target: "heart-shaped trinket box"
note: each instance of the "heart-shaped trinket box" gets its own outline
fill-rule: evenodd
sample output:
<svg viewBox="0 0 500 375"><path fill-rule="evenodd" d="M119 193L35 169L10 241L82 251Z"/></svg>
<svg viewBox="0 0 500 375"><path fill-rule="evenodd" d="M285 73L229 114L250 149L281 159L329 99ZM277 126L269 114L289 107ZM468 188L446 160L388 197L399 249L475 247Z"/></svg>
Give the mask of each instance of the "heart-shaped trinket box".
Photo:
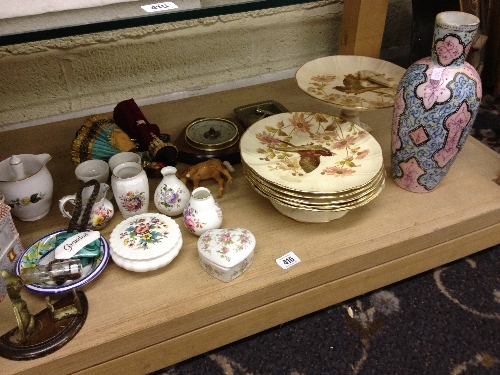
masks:
<svg viewBox="0 0 500 375"><path fill-rule="evenodd" d="M256 242L255 236L248 230L243 228L227 228L225 229L211 229L202 234L198 241L198 251L201 266L211 275L220 280L226 282L233 280L239 276L248 269L253 259Z"/></svg>

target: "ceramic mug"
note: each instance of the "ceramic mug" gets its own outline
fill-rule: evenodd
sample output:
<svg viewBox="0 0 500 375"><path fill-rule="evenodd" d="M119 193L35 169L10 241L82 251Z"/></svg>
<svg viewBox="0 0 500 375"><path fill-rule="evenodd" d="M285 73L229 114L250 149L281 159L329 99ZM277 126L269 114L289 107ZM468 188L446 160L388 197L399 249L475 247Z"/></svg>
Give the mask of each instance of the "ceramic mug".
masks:
<svg viewBox="0 0 500 375"><path fill-rule="evenodd" d="M102 229L114 215L114 208L112 203L106 198L106 194L110 186L104 183L100 183L99 191L94 203L92 209L87 226L89 229L98 230ZM72 218L72 214L67 211L65 207L67 203L76 204L76 194L65 196L59 200L59 208L63 216L70 218ZM88 201L94 189L94 186L84 187L82 191L82 208L78 224L80 223Z"/></svg>
<svg viewBox="0 0 500 375"><path fill-rule="evenodd" d="M96 179L99 183L107 183L109 178L109 167L108 163L103 160L96 159L93 159L82 162L75 168L75 174L79 181L83 183L87 182L92 179Z"/></svg>
<svg viewBox="0 0 500 375"><path fill-rule="evenodd" d="M124 219L138 214L147 213L149 205L149 185L146 173L140 164L133 162L126 162L120 164L113 169L113 173L111 177L111 185L117 205Z"/></svg>
<svg viewBox="0 0 500 375"><path fill-rule="evenodd" d="M111 157L108 162L110 171L111 170L112 172L116 166L125 162L134 162L140 164L141 162L141 156L138 154L134 152L119 152Z"/></svg>

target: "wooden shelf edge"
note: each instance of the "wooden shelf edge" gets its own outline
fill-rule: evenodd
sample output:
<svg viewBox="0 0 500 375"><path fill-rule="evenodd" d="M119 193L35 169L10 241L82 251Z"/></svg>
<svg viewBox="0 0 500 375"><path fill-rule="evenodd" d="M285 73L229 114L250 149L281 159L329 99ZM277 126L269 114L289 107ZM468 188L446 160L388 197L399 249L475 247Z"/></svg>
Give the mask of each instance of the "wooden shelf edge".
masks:
<svg viewBox="0 0 500 375"><path fill-rule="evenodd" d="M125 367L128 374L145 374L181 361L262 331L354 297L380 288L462 258L500 243L500 223L404 257L311 289L215 323L125 356L120 357L103 364L80 371L75 375L89 375L97 373L122 374ZM140 358L154 358L151 362L146 363Z"/></svg>

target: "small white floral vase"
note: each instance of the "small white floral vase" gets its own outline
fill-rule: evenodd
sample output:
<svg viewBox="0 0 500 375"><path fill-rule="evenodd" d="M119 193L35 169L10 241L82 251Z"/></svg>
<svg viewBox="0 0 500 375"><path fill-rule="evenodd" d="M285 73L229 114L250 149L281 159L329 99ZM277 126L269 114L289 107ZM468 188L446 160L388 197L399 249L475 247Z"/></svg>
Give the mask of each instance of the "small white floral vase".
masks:
<svg viewBox="0 0 500 375"><path fill-rule="evenodd" d="M149 206L149 184L147 176L141 165L134 162L125 162L115 167L111 178L111 185L114 196L119 209L122 215L125 219L139 214L147 213Z"/></svg>
<svg viewBox="0 0 500 375"><path fill-rule="evenodd" d="M157 187L154 194L154 203L159 212L169 216L175 216L183 214L184 209L189 201L190 193L186 185L179 179L176 176L177 168L170 166L168 166L161 169L161 172L164 177L163 178Z"/></svg>
<svg viewBox="0 0 500 375"><path fill-rule="evenodd" d="M223 217L221 208L215 200L208 189L204 187L197 187L192 193L188 203L184 209L183 215L186 228L192 233L199 236L210 229L216 229L221 226Z"/></svg>

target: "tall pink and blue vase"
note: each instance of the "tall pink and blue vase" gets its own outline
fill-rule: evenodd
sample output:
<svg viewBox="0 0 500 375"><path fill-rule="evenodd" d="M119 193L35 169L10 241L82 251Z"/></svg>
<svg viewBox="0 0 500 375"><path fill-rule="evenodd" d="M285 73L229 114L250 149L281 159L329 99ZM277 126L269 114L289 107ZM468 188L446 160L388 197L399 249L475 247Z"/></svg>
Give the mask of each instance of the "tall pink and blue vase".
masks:
<svg viewBox="0 0 500 375"><path fill-rule="evenodd" d="M391 147L392 153L392 175L395 183L402 188L412 192L423 193L433 191L448 172L463 146L472 127L477 113L482 95L481 79L476 70L466 61L466 57L473 43L474 37L479 25L479 19L471 14L453 11L439 13L436 18L431 56L421 59L410 66L400 81L395 99L392 123Z"/></svg>

